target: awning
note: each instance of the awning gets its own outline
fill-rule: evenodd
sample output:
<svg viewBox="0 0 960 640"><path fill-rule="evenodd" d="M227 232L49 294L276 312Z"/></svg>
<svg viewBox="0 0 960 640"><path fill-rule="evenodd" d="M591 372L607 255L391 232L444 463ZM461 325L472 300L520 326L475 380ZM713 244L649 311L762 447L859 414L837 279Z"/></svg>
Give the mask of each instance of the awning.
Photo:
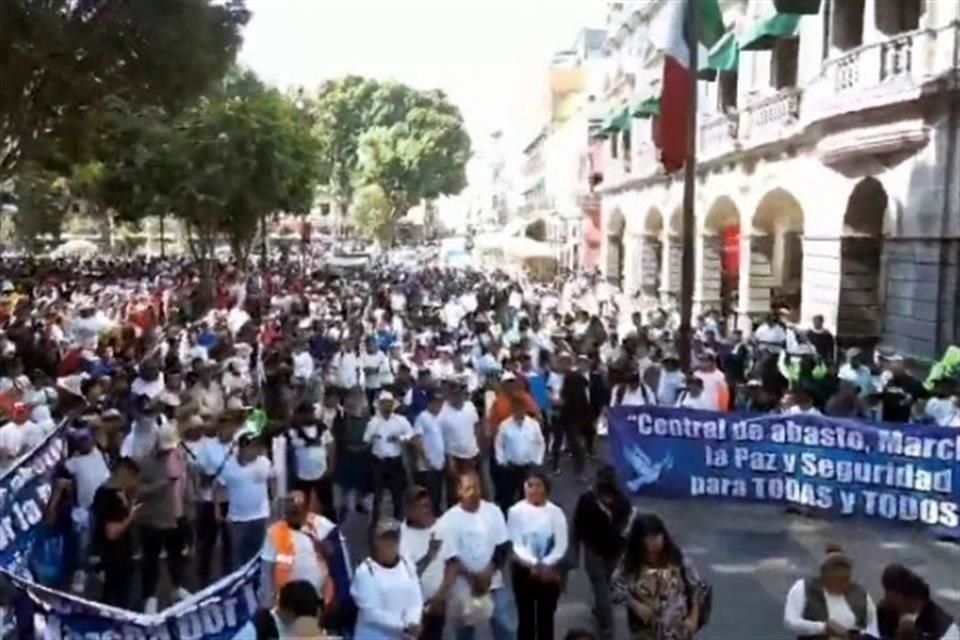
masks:
<svg viewBox="0 0 960 640"><path fill-rule="evenodd" d="M751 26L739 40L739 50L771 50L778 39L796 37L801 16L797 14L775 13L772 17L759 21Z"/></svg>
<svg viewBox="0 0 960 640"><path fill-rule="evenodd" d="M720 39L708 53L707 62L708 67L717 71L738 71L739 53L740 48L736 36L733 31L729 31Z"/></svg>
<svg viewBox="0 0 960 640"><path fill-rule="evenodd" d="M632 116L630 106L618 106L609 113L602 126L601 132L607 134L626 130L630 127Z"/></svg>
<svg viewBox="0 0 960 640"><path fill-rule="evenodd" d="M648 118L660 115L660 102L659 89L649 86L640 90L634 97L631 104L631 112L633 117L640 118Z"/></svg>

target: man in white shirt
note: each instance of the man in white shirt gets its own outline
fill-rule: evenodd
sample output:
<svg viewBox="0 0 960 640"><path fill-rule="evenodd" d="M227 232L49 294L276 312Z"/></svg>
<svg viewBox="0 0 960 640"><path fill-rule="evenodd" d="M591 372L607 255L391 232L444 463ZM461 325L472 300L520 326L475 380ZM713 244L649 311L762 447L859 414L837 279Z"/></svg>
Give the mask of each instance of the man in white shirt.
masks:
<svg viewBox="0 0 960 640"><path fill-rule="evenodd" d="M332 482L330 475L334 462L334 443L331 429L321 423L316 416L314 405L303 403L294 417L294 425L288 431L289 443L293 450L295 466L295 487L304 493L307 499L307 508L330 518L335 517Z"/></svg>
<svg viewBox="0 0 960 640"><path fill-rule="evenodd" d="M371 337L366 340L365 350L360 359L362 369L364 377L364 384L371 410L375 409L376 400L382 387L381 375L387 364L387 359L385 354L379 350L376 339Z"/></svg>
<svg viewBox="0 0 960 640"><path fill-rule="evenodd" d="M403 498L407 483L406 474L403 462L404 445L412 440L415 435L412 427L406 418L394 412L395 399L389 391L381 391L378 397L376 414L371 417L364 434L364 441L370 444L374 460L373 479L374 501L372 525L380 518L380 509L384 490L390 490L394 518L398 520L403 516Z"/></svg>
<svg viewBox="0 0 960 640"><path fill-rule="evenodd" d="M361 364L356 349L356 344L353 340L342 348L333 356L329 365L329 381L338 389L340 397L345 397L347 391L359 385Z"/></svg>
<svg viewBox="0 0 960 640"><path fill-rule="evenodd" d="M785 329L778 321L775 315L771 314L754 331L753 337L760 351L765 351L774 353L778 353L784 349L787 337Z"/></svg>
<svg viewBox="0 0 960 640"><path fill-rule="evenodd" d="M680 408L706 410L713 411L714 401L706 397L702 379L694 375L687 377L686 388L679 394L676 407Z"/></svg>
<svg viewBox="0 0 960 640"><path fill-rule="evenodd" d="M531 467L543 465L545 451L545 442L539 422L526 414L526 404L522 397L514 397L512 404L512 415L500 424L495 437L494 448L495 458L499 466L497 475L496 501L505 514L521 495L525 477Z"/></svg>
<svg viewBox="0 0 960 640"><path fill-rule="evenodd" d="M445 562L443 542L437 524L434 506L426 489L422 487L415 487L407 498L406 519L401 526L399 548L400 554L415 569L419 577L422 595L425 604L420 637L425 640L440 640L443 636L446 604L449 592L456 578L456 567Z"/></svg>
<svg viewBox="0 0 960 640"><path fill-rule="evenodd" d="M469 471L458 478L457 487L459 503L447 511L437 524L437 536L443 540L442 557L446 563L456 562L459 566L458 576L452 587L448 604L449 620L452 624L457 638L473 638L477 627L487 622L477 619L477 615L467 615L467 610L478 595L489 595L493 605L492 616L489 620L494 640L517 640L517 622L515 605L509 588L504 588L502 570L509 556L510 543L504 515L496 505L483 500L480 478L476 471Z"/></svg>
<svg viewBox="0 0 960 640"><path fill-rule="evenodd" d="M446 462L443 434L439 420L439 416L443 406L443 397L439 392L431 390L428 395L427 408L416 417L413 427L416 437L417 458L415 478L418 485L426 489L433 505L433 509L438 513L442 510L443 474Z"/></svg>
<svg viewBox="0 0 960 640"><path fill-rule="evenodd" d="M221 478L228 497L227 519L232 549L232 570L237 570L259 553L263 545L270 515L270 496L272 492L273 469L269 459L263 453L263 448L257 437L251 433L245 433L239 436L237 443L237 455L228 459L223 468Z"/></svg>
<svg viewBox="0 0 960 640"><path fill-rule="evenodd" d="M456 478L463 472L479 469L479 449L477 431L481 420L473 403L466 401L466 388L460 381L454 381L450 388L449 396L438 417L444 442L444 448L447 458L447 469L450 482L448 495L452 496L456 494Z"/></svg>

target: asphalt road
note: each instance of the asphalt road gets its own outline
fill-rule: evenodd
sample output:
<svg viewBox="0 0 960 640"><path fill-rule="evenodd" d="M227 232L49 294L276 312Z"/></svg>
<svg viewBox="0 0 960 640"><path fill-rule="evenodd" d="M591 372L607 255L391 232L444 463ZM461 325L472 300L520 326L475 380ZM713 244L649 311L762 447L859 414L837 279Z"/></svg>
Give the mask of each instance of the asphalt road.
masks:
<svg viewBox="0 0 960 640"><path fill-rule="evenodd" d="M676 541L691 558L704 578L713 585L714 601L710 624L697 636L705 640L788 640L793 637L782 626L782 611L785 594L797 578L815 574L827 543L839 543L854 561L857 580L878 600L881 594L880 577L884 566L897 561L917 571L928 580L937 601L960 619L960 545L939 542L921 530L864 520L823 520L785 514L781 508L775 506L704 501L645 500L637 504L644 510L656 512L663 518ZM592 628L592 596L585 574L580 569L571 575L557 614L558 639L572 627ZM578 496L587 486L577 482L569 471L554 479L553 500L571 514ZM365 558L368 516L353 516L344 527L355 563ZM625 612L617 612L617 638L628 638ZM483 632L477 640L490 637Z"/></svg>

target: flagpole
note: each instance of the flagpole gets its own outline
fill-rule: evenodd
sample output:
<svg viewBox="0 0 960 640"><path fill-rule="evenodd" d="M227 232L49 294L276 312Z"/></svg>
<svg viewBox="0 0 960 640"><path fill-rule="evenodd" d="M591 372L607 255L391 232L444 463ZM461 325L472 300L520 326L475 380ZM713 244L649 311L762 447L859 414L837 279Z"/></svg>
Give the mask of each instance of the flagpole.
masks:
<svg viewBox="0 0 960 640"><path fill-rule="evenodd" d="M688 0L686 4L686 37L689 50L689 70L690 84L686 128L686 150L684 166L684 189L682 219L682 258L680 300L680 312L681 320L679 336L680 361L684 371L690 371L692 344L692 314L694 287L695 251L695 198L698 92L698 81L697 74L699 65L698 13L695 7L697 0Z"/></svg>

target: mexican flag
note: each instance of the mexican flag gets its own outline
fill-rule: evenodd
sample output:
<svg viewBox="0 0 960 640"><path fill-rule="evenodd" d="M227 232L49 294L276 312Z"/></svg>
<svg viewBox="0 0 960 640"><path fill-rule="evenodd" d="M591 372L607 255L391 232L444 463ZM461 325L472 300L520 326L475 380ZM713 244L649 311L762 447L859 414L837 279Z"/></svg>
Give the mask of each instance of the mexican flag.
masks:
<svg viewBox="0 0 960 640"><path fill-rule="evenodd" d="M669 0L651 29L651 40L656 47L664 52L664 67L661 93L660 114L654 123L654 139L660 150L661 161L668 173L682 169L685 161L687 137L687 116L690 104L690 90L691 74L697 71L690 69L690 47L695 44L701 47L699 51L701 57L723 36L725 29L717 0ZM691 24L692 11L696 11L696 37L691 37Z"/></svg>

